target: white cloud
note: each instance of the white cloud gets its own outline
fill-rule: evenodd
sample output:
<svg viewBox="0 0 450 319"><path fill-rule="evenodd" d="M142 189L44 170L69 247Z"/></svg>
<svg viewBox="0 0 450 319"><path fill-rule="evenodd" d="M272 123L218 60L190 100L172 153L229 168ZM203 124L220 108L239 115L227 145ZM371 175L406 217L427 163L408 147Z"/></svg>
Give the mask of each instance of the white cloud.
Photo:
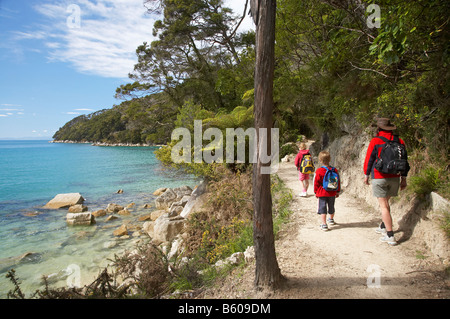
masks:
<svg viewBox="0 0 450 319"><path fill-rule="evenodd" d="M18 40L27 39L25 40L35 39L39 40L44 39L49 35L45 32L41 30L33 32L28 32L16 31L12 33L14 34L16 39Z"/></svg>
<svg viewBox="0 0 450 319"><path fill-rule="evenodd" d="M0 104L0 106L4 106L7 108L0 108L0 111L5 112L4 114L0 114L1 117L5 117L12 116L15 114L12 112L16 112L17 115L24 115L23 111L25 109L13 108L10 107L19 107L22 105L14 104Z"/></svg>
<svg viewBox="0 0 450 319"><path fill-rule="evenodd" d="M0 104L1 106L12 107L20 107L23 105L13 104Z"/></svg>
<svg viewBox="0 0 450 319"><path fill-rule="evenodd" d="M16 35L26 39L43 39L50 50L50 61L67 62L72 64L79 72L114 78L126 78L133 69L137 61L135 52L137 47L144 42L150 42L154 40L152 33L154 18L147 14L142 0L96 0L60 1L52 0L47 3L34 6L37 11L51 20L50 25L34 33L21 33ZM78 27L72 23L77 17L75 12L67 8L74 4L80 8L80 23Z"/></svg>
<svg viewBox="0 0 450 319"><path fill-rule="evenodd" d="M22 112L25 110L21 108L18 108L22 106L23 105L13 104L0 104L3 108L0 108L0 111L9 112L14 112L14 111L18 112ZM11 115L11 113L6 113L9 114Z"/></svg>
<svg viewBox="0 0 450 319"><path fill-rule="evenodd" d="M81 108L79 109L75 109L75 111L88 111L88 112L92 111L92 112L96 110L93 109L85 108Z"/></svg>
<svg viewBox="0 0 450 319"><path fill-rule="evenodd" d="M49 42L45 43L46 46L51 49L57 49L61 48L61 44L57 42Z"/></svg>
<svg viewBox="0 0 450 319"><path fill-rule="evenodd" d="M5 6L2 7L1 4L1 0L0 3L0 17L6 19L11 19L21 13L18 11L9 9Z"/></svg>
<svg viewBox="0 0 450 319"><path fill-rule="evenodd" d="M136 48L144 42L149 43L156 39L152 36L153 23L157 18L147 13L143 0L45 0L45 2L34 6L34 9L49 20L48 24L29 32L15 32L16 40L37 40L42 41L49 51L49 61L70 63L76 70L82 73L97 75L103 77L125 79L132 72L137 61ZM224 5L231 8L238 17L243 14L245 0L225 0ZM246 13L246 17L238 31L246 31L255 27L250 17ZM75 23L78 19L77 12L72 10L74 6L80 9L79 26Z"/></svg>
<svg viewBox="0 0 450 319"><path fill-rule="evenodd" d="M72 115L80 115L80 113L78 112L63 112L63 114Z"/></svg>
<svg viewBox="0 0 450 319"><path fill-rule="evenodd" d="M40 13L48 17L52 18L57 19L64 15L69 4L68 3L64 4L58 4L47 3L35 6L35 9Z"/></svg>

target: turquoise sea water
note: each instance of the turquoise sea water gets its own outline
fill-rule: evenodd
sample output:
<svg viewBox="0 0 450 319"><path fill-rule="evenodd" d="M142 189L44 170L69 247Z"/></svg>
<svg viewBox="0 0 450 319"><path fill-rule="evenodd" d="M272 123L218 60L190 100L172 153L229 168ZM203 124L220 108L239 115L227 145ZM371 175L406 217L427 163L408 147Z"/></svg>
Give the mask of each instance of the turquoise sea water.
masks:
<svg viewBox="0 0 450 319"><path fill-rule="evenodd" d="M119 240L112 235L113 230L125 222L135 223L138 216L149 213L153 210L141 208L146 203L153 204L155 197L151 194L159 187L195 186L199 181L192 177L176 171L164 169L153 154L157 147L98 147L87 144L54 144L47 141L0 141L0 298L4 298L12 286L5 276L9 268L14 268L21 281L23 290L28 293L40 288L42 275L50 276L51 282L58 286L66 285L68 275L74 264L79 271L82 284L88 283L109 263L108 259L124 249L133 245L139 237ZM45 210L40 208L59 193L80 193L86 199L85 204L91 212L100 209L105 209L108 203L115 203L125 206L131 203L136 203L130 215L109 223L104 222L104 217L99 217L95 226L83 227L70 227L65 224L66 210ZM28 252L34 253L18 263L9 258L22 255ZM119 189L123 189L123 194L116 193Z"/></svg>

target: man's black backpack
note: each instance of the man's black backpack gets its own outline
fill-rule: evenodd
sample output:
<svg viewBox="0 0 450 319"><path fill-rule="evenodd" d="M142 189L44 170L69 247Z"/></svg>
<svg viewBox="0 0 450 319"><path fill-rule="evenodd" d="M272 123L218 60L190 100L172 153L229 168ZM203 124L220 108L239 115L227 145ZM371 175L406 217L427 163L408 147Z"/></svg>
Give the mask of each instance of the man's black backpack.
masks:
<svg viewBox="0 0 450 319"><path fill-rule="evenodd" d="M406 149L404 145L400 143L398 136L394 136L393 140L389 140L379 135L378 138L384 141L385 143L382 147L381 151L375 163L375 167L379 172L387 174L397 174L406 175L410 168L409 164L407 160L407 156Z"/></svg>

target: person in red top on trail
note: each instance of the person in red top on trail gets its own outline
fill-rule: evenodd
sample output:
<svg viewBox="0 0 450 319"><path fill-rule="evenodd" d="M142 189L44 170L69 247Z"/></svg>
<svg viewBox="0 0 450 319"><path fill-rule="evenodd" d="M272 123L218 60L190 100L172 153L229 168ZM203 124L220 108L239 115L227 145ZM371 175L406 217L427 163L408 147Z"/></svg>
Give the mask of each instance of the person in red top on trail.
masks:
<svg viewBox="0 0 450 319"><path fill-rule="evenodd" d="M377 135L370 142L366 155L364 164L365 184L369 186L369 177L372 177L372 189L374 197L377 197L381 211L382 218L382 222L376 232L385 235L379 239L387 243L392 246L397 245L392 228L392 217L390 211L390 206L389 201L391 197L398 196L398 191L400 187L401 191L407 187L406 177L409 169L409 164L405 173L400 174L388 174L380 172L375 165L383 147L386 143L386 140L393 141L395 136L392 132L397 128L386 118L380 118L377 122ZM399 144L405 145L404 141L398 137Z"/></svg>
<svg viewBox="0 0 450 319"><path fill-rule="evenodd" d="M334 169L336 173L338 173L336 169L330 166L331 157L329 152L323 151L319 153L319 162L325 166L317 169L315 173L314 186L314 192L319 200L318 207L318 214L320 215L321 219L320 229L324 231L328 231L328 227L327 222L331 225L335 225L334 219L335 213L335 198L339 197L340 187L340 178L338 181L337 189L334 191L330 191L323 188L323 182L325 175L327 172L326 166L329 169ZM328 213L330 215L327 221L326 217Z"/></svg>

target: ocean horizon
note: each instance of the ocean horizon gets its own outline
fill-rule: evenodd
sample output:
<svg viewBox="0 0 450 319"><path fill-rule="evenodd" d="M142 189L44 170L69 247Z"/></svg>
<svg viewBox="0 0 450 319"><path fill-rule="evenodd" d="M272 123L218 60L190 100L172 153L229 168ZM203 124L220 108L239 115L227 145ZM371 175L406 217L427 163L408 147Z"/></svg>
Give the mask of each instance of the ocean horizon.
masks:
<svg viewBox="0 0 450 319"><path fill-rule="evenodd" d="M80 271L82 283L87 285L108 264L115 254L127 248L132 248L140 238L118 240L111 233L124 222L134 222L139 216L151 213L155 208L143 209L144 204L154 205L155 196L151 194L160 187L177 187L187 185L193 188L200 182L196 177L175 170L166 168L155 158L154 151L159 147L123 147L93 146L89 144L73 144L51 143L45 140L0 140L0 298L6 298L6 293L14 287L4 275L13 267L22 284L21 288L28 294L42 287L42 275L49 276L54 286L65 286L70 267L76 266ZM129 217L120 216L118 220L108 223L104 223L104 217L98 217L95 226L72 227L67 225L65 218L68 210L48 210L41 208L55 196L62 193L80 193L86 200L83 205L88 206L90 212L105 208L110 202L124 206L135 203ZM32 253L18 263L17 257ZM123 190L123 194L118 194L117 190Z"/></svg>
<svg viewBox="0 0 450 319"><path fill-rule="evenodd" d="M54 139L50 137L20 137L16 138L12 137L0 137L0 141L46 141L50 142Z"/></svg>

